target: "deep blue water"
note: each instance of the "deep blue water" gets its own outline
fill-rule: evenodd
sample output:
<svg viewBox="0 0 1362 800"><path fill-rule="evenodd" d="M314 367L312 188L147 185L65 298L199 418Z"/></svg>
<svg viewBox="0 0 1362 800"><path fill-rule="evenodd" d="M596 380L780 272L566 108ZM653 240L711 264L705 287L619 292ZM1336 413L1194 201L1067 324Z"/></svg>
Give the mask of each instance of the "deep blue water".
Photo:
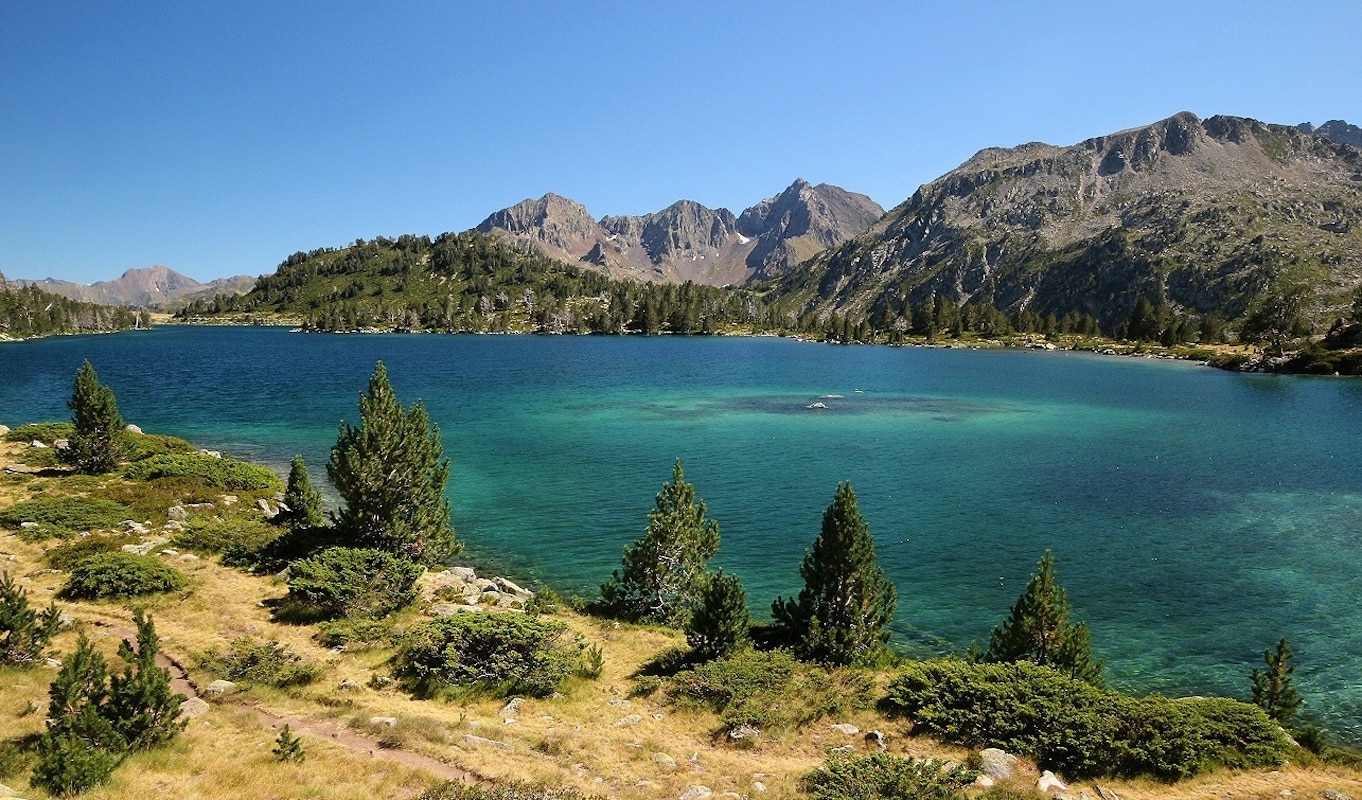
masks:
<svg viewBox="0 0 1362 800"><path fill-rule="evenodd" d="M776 595L798 591L798 566L839 480L852 480L877 541L881 563L900 589L896 641L916 653L946 652L984 641L1020 592L1044 549L1052 547L1078 617L1088 621L1111 683L1132 690L1248 696L1248 672L1281 635L1296 649L1308 711L1354 740L1362 739L1362 446L1362 381L1231 374L1183 363L1056 353L830 346L775 339L291 334L281 329L163 328L154 331L0 344L0 423L66 418L72 377L85 357L116 392L126 419L283 470L295 452L306 456L315 480L324 484L324 465L340 419L357 422L356 400L379 358L404 402L424 400L453 460L450 488L456 526L473 562L569 592L592 593L643 529L655 495L678 457L722 530L717 565L740 575L759 615Z"/></svg>

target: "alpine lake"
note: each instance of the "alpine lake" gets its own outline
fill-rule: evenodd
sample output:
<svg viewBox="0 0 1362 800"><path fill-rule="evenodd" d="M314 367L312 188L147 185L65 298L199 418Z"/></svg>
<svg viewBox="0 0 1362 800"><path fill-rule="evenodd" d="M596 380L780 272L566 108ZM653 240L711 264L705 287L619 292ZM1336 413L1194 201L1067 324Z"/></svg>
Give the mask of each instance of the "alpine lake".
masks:
<svg viewBox="0 0 1362 800"><path fill-rule="evenodd" d="M768 616L771 599L799 591L799 565L839 481L851 480L877 543L879 561L900 592L893 644L912 655L958 654L1003 620L1046 548L1052 549L1077 619L1087 622L1110 684L1135 693L1249 695L1249 672L1283 635L1296 651L1304 713L1347 741L1362 742L1362 380L1235 374L1187 363L1060 352L828 345L773 338L298 334L281 328L163 327L156 330L0 344L0 423L65 420L74 372L87 357L116 393L123 416L149 432L169 433L285 473L289 459L300 453L325 494L325 465L341 419L358 423L357 399L381 359L402 402L424 401L453 465L448 490L465 562L562 593L591 596L619 563L623 548L642 534L655 497L679 457L723 538L712 565L740 575L757 617Z"/></svg>

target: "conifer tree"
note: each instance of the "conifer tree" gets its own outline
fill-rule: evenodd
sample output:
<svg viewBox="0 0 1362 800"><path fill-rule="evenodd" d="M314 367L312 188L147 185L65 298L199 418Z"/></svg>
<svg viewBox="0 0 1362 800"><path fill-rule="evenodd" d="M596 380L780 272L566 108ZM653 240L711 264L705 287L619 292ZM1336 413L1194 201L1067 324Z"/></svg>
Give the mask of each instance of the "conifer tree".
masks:
<svg viewBox="0 0 1362 800"><path fill-rule="evenodd" d="M1285 638L1281 638L1275 649L1265 650L1263 654L1267 669L1263 672L1255 668L1251 673L1253 702L1265 710L1270 718L1284 723L1296 714L1302 704L1302 698L1292 685L1292 677L1296 669L1294 655Z"/></svg>
<svg viewBox="0 0 1362 800"><path fill-rule="evenodd" d="M738 575L727 575L722 571L707 576L685 628L687 643L697 655L707 660L721 658L731 654L749 642L750 614L745 593Z"/></svg>
<svg viewBox="0 0 1362 800"><path fill-rule="evenodd" d="M336 526L358 546L382 550L422 563L435 563L459 550L450 521L450 505L443 495L449 471L449 461L445 459L438 426L432 426L423 404L419 401L408 411L403 408L390 384L384 364L380 360L370 380L367 393L359 399L360 424L357 428L343 421L326 470L345 504L335 517Z"/></svg>
<svg viewBox="0 0 1362 800"><path fill-rule="evenodd" d="M19 587L10 574L0 572L0 665L24 667L32 666L43 657L46 648L59 630L60 625L59 614L54 603L41 613L30 606L26 591Z"/></svg>
<svg viewBox="0 0 1362 800"><path fill-rule="evenodd" d="M1007 619L991 633L989 647L982 660L993 662L1029 661L1061 672L1073 678L1100 685L1102 664L1093 657L1090 644L1090 634L1086 623L1069 624L1070 608L1066 591L1058 584L1053 552L1047 550Z"/></svg>
<svg viewBox="0 0 1362 800"><path fill-rule="evenodd" d="M49 690L48 727L37 743L38 760L33 773L34 782L56 796L77 794L106 781L126 751L126 742L109 721L104 708L108 698L107 662L82 633L73 653L65 658Z"/></svg>
<svg viewBox="0 0 1362 800"><path fill-rule="evenodd" d="M706 561L717 551L719 544L719 526L716 520L705 520L706 504L695 499L695 486L686 482L680 458L674 464L672 481L665 484L656 497L656 507L649 515L649 523L644 536L625 549L622 565L601 588L604 604L609 612L626 619L651 621L674 625L682 621L698 595L704 578Z"/></svg>
<svg viewBox="0 0 1362 800"><path fill-rule="evenodd" d="M302 745L301 739L292 732L289 725L285 724L276 738L272 752L276 760L282 763L287 763L291 762L300 763L306 760L306 753Z"/></svg>
<svg viewBox="0 0 1362 800"><path fill-rule="evenodd" d="M833 503L824 512L821 532L804 558L799 571L806 585L795 599L778 598L771 607L774 620L801 658L830 664L843 665L863 662L871 658L889 638L887 626L893 617L896 605L896 590L878 565L873 538L859 510L855 492L849 481L837 486Z"/></svg>
<svg viewBox="0 0 1362 800"><path fill-rule="evenodd" d="M302 455L296 455L291 462L283 503L286 508L274 517L274 522L284 526L291 532L321 527L324 523L320 494L313 486Z"/></svg>
<svg viewBox="0 0 1362 800"><path fill-rule="evenodd" d="M79 473L96 474L112 471L126 456L125 425L119 413L113 390L100 382L91 363L87 359L78 371L74 383L72 395L67 404L73 413L74 431L65 450L61 452L61 458Z"/></svg>
<svg viewBox="0 0 1362 800"><path fill-rule="evenodd" d="M155 663L160 649L152 618L138 609L133 616L138 631L136 652L125 639L119 646L119 655L126 663L123 675L111 675L107 715L132 750L146 750L168 742L184 729L186 721L178 719L180 707L186 698L172 691L169 671Z"/></svg>

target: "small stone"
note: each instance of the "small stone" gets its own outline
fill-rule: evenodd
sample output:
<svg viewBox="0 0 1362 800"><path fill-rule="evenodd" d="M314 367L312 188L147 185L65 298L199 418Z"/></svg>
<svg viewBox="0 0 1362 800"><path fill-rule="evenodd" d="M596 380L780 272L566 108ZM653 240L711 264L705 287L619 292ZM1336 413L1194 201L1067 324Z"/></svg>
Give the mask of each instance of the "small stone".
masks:
<svg viewBox="0 0 1362 800"><path fill-rule="evenodd" d="M608 706L625 710L630 709L632 705L631 701L622 699L607 701Z"/></svg>
<svg viewBox="0 0 1362 800"><path fill-rule="evenodd" d="M507 719L515 717L520 708L524 704L524 699L519 697L509 700L499 713L500 718Z"/></svg>
<svg viewBox="0 0 1362 800"><path fill-rule="evenodd" d="M614 724L613 727L623 727L636 725L642 721L642 716L635 714L630 714L623 717Z"/></svg>
<svg viewBox="0 0 1362 800"><path fill-rule="evenodd" d="M200 449L198 452L199 455L219 459L223 456L220 451L204 449Z"/></svg>
<svg viewBox="0 0 1362 800"><path fill-rule="evenodd" d="M234 495L224 495L220 498L224 505L230 506L234 504L239 501L239 497Z"/></svg>
<svg viewBox="0 0 1362 800"><path fill-rule="evenodd" d="M349 693L353 693L362 691L363 685L361 682L352 678L347 678L338 685L338 690Z"/></svg>
<svg viewBox="0 0 1362 800"><path fill-rule="evenodd" d="M1060 792L1067 791L1068 787L1056 777L1052 771L1046 770L1041 775L1037 781L1036 787L1038 791L1047 794L1054 792Z"/></svg>
<svg viewBox="0 0 1362 800"><path fill-rule="evenodd" d="M765 793L768 789L767 785L760 781L754 781L751 785L752 790L757 793Z"/></svg>
<svg viewBox="0 0 1362 800"><path fill-rule="evenodd" d="M30 445L31 448L42 449L46 449L47 445L42 442L37 440L33 440Z"/></svg>
<svg viewBox="0 0 1362 800"><path fill-rule="evenodd" d="M529 592L516 584L502 577L496 577L492 581L500 591L518 595L529 595Z"/></svg>
<svg viewBox="0 0 1362 800"><path fill-rule="evenodd" d="M736 741L748 740L753 741L757 740L761 735L761 731L753 726L747 725L740 725L731 729L727 734L729 739Z"/></svg>
<svg viewBox="0 0 1362 800"><path fill-rule="evenodd" d="M855 747L851 745L844 745L832 748L829 752L834 753L849 753L855 751Z"/></svg>
<svg viewBox="0 0 1362 800"><path fill-rule="evenodd" d="M193 718L201 716L210 710L209 704L201 698L196 697L187 699L180 707L180 716L187 718Z"/></svg>
<svg viewBox="0 0 1362 800"><path fill-rule="evenodd" d="M54 669L59 669L62 663L60 660L53 658L45 658L44 664L47 668Z"/></svg>
<svg viewBox="0 0 1362 800"><path fill-rule="evenodd" d="M268 500L264 498L258 498L256 505L267 517L272 517L276 515L277 511L273 508L271 506Z"/></svg>
<svg viewBox="0 0 1362 800"><path fill-rule="evenodd" d="M134 424L127 424L124 429L129 433L139 435L143 435L143 430L138 426Z"/></svg>
<svg viewBox="0 0 1362 800"><path fill-rule="evenodd" d="M859 734L859 729L857 726L845 723L840 723L830 726L832 730L849 736Z"/></svg>
<svg viewBox="0 0 1362 800"><path fill-rule="evenodd" d="M888 748L887 739L884 733L879 730L871 730L865 736L865 740L869 743L873 744L876 748L882 752L887 751Z"/></svg>
<svg viewBox="0 0 1362 800"><path fill-rule="evenodd" d="M1323 800L1353 800L1350 796L1334 790L1324 790L1321 794Z"/></svg>
<svg viewBox="0 0 1362 800"><path fill-rule="evenodd" d="M178 560L187 563L199 561L200 557L191 553L184 553L179 556Z"/></svg>
<svg viewBox="0 0 1362 800"><path fill-rule="evenodd" d="M441 617L453 616L461 613L476 612L479 610L476 606L472 606L460 604L441 603L432 605L429 610L429 613L434 616Z"/></svg>
<svg viewBox="0 0 1362 800"><path fill-rule="evenodd" d="M691 785L679 796L678 800L703 800L712 796L712 790L705 786L701 785Z"/></svg>
<svg viewBox="0 0 1362 800"><path fill-rule="evenodd" d="M174 549L166 548L159 551L158 555L165 557L174 557L180 555L179 551Z"/></svg>
<svg viewBox="0 0 1362 800"><path fill-rule="evenodd" d="M207 696L215 698L223 696L236 688L235 682L220 679L212 682L205 688L204 692Z"/></svg>
<svg viewBox="0 0 1362 800"><path fill-rule="evenodd" d="M389 716L373 716L369 718L369 726L378 727L395 727L398 723L397 718Z"/></svg>
<svg viewBox="0 0 1362 800"><path fill-rule="evenodd" d="M24 521L20 523L20 529L36 529L40 527L40 524L34 521Z"/></svg>
<svg viewBox="0 0 1362 800"><path fill-rule="evenodd" d="M989 788L995 785L995 779L986 774L980 773L974 782L974 786L982 788Z"/></svg>
<svg viewBox="0 0 1362 800"><path fill-rule="evenodd" d="M981 767L979 772L996 780L1010 780L1014 775L1014 768L1018 758L998 748L986 748L980 752Z"/></svg>
<svg viewBox="0 0 1362 800"><path fill-rule="evenodd" d="M472 581L476 579L475 571L471 568L467 567L452 567L447 571L465 581Z"/></svg>
<svg viewBox="0 0 1362 800"><path fill-rule="evenodd" d="M652 762L667 769L673 769L678 765L673 757L665 753L658 752L651 756Z"/></svg>

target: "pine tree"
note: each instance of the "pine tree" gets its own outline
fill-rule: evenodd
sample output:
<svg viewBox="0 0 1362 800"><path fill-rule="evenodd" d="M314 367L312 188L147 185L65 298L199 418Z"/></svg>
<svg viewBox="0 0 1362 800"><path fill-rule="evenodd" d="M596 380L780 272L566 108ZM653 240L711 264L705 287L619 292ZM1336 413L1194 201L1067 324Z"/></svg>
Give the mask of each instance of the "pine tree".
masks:
<svg viewBox="0 0 1362 800"><path fill-rule="evenodd" d="M982 660L993 662L1028 661L1057 670L1071 677L1095 684L1101 684L1102 663L1093 658L1090 643L1090 634L1086 623L1069 624L1070 609L1066 591L1058 584L1053 553L1047 550L1024 591L1012 608L1009 618L991 632L989 647Z"/></svg>
<svg viewBox="0 0 1362 800"><path fill-rule="evenodd" d="M67 404L72 411L75 430L69 441L68 446L61 454L62 460L80 473L97 474L112 471L126 456L125 425L118 411L116 399L112 390L100 382L91 363L87 359L78 371L74 383L72 395Z"/></svg>
<svg viewBox="0 0 1362 800"><path fill-rule="evenodd" d="M38 759L33 776L34 782L56 796L77 794L106 781L125 753L126 742L109 721L104 710L108 697L107 662L82 633L73 653L65 659L49 690L48 727L37 743Z"/></svg>
<svg viewBox="0 0 1362 800"><path fill-rule="evenodd" d="M155 663L160 649L152 618L138 609L134 615L137 632L137 651L125 640L120 644L119 655L126 663L123 675L111 675L107 716L126 741L131 750L146 750L168 742L184 729L186 721L178 719L180 707L186 698L172 691L169 671Z"/></svg>
<svg viewBox="0 0 1362 800"><path fill-rule="evenodd" d="M324 525L320 494L313 486L302 455L296 455L291 462L283 504L286 510L281 510L274 518L273 522L284 526L291 532L320 527Z"/></svg>
<svg viewBox="0 0 1362 800"><path fill-rule="evenodd" d="M271 750L278 762L285 763L291 762L302 763L306 758L306 753L303 749L301 739L292 732L289 725L285 724L275 741L275 747Z"/></svg>
<svg viewBox="0 0 1362 800"><path fill-rule="evenodd" d="M745 593L738 575L727 575L722 571L707 576L685 628L687 643L697 655L706 660L726 657L749 642L750 614Z"/></svg>
<svg viewBox="0 0 1362 800"><path fill-rule="evenodd" d="M27 667L33 665L42 658L45 650L60 628L59 614L54 603L40 613L30 606L26 591L19 587L10 574L0 572L0 665Z"/></svg>
<svg viewBox="0 0 1362 800"><path fill-rule="evenodd" d="M656 507L649 515L649 523L644 536L625 549L622 565L601 588L604 604L609 612L626 619L676 624L682 621L698 595L704 578L706 561L717 551L719 544L719 526L716 520L705 520L706 504L695 499L695 486L686 482L680 458L674 464L672 481L664 485L656 497Z"/></svg>
<svg viewBox="0 0 1362 800"><path fill-rule="evenodd" d="M432 426L423 404L419 401L406 412L390 385L384 364L380 360L369 383L368 392L359 399L360 425L356 428L343 421L326 470L345 504L335 518L336 526L358 546L382 550L419 562L436 563L459 550L450 521L450 505L443 495L449 472L449 462L444 456L438 426Z"/></svg>
<svg viewBox="0 0 1362 800"><path fill-rule="evenodd" d="M1255 668L1251 673L1253 702L1265 710L1269 717L1279 722L1285 722L1297 713L1303 701L1299 694L1292 685L1292 677L1296 669L1294 655L1285 638L1281 638L1275 649L1265 650L1263 654L1267 668L1264 672Z"/></svg>
<svg viewBox="0 0 1362 800"><path fill-rule="evenodd" d="M821 532L804 558L799 571L806 585L796 599L777 598L772 608L773 619L801 658L831 664L843 665L863 662L873 657L890 635L887 626L893 617L896 605L896 589L887 579L877 561L873 538L859 510L855 492L849 481L837 486L833 503L824 512Z"/></svg>

